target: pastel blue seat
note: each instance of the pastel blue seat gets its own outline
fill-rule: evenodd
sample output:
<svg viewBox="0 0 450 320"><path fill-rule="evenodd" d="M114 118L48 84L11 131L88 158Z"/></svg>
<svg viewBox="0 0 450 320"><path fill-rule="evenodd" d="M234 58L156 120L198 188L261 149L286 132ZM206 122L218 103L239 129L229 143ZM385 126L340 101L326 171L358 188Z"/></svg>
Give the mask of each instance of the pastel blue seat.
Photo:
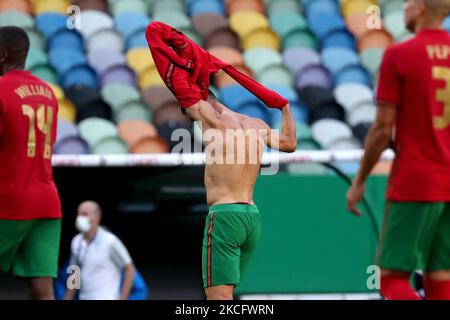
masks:
<svg viewBox="0 0 450 320"><path fill-rule="evenodd" d="M371 87L371 78L367 70L360 65L351 65L353 66L348 66L343 69L333 76L333 80L335 87L345 83L359 83Z"/></svg>
<svg viewBox="0 0 450 320"><path fill-rule="evenodd" d="M61 74L65 73L68 70L77 65L82 65L86 63L86 58L83 52L70 48L62 47L58 47L50 50L49 55L49 60L52 66Z"/></svg>
<svg viewBox="0 0 450 320"><path fill-rule="evenodd" d="M77 85L82 85L97 88L99 87L99 80L97 75L95 71L91 67L86 64L82 65L78 65L73 67L66 72L61 76L61 84L63 88L66 88Z"/></svg>
<svg viewBox="0 0 450 320"><path fill-rule="evenodd" d="M62 29L53 34L48 38L47 42L47 46L48 50L59 47L66 48L71 48L78 51L82 52L84 49L84 39L80 33L76 30Z"/></svg>
<svg viewBox="0 0 450 320"><path fill-rule="evenodd" d="M346 48L336 47L331 47L323 50L321 54L322 60L323 65L328 68L333 75L348 66L355 65L359 64L359 58L355 51Z"/></svg>
<svg viewBox="0 0 450 320"><path fill-rule="evenodd" d="M115 24L116 28L122 35L126 39L131 36L139 30L146 29L150 22L150 18L144 15L138 13L132 12L126 12L121 14L115 18Z"/></svg>
<svg viewBox="0 0 450 320"><path fill-rule="evenodd" d="M54 33L60 30L67 29L67 17L58 13L43 13L43 14L36 16L35 20L36 28L47 38L51 36Z"/></svg>

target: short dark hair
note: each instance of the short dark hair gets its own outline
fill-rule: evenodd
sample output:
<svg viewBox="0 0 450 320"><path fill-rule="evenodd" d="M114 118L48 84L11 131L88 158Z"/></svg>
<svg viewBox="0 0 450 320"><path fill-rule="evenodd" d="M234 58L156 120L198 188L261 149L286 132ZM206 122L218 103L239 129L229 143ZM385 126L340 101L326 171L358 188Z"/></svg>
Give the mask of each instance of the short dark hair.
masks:
<svg viewBox="0 0 450 320"><path fill-rule="evenodd" d="M28 36L24 29L18 27L12 26L7 26L3 27L0 27L0 50L8 52L8 57L7 62L11 63L15 63L24 65L27 57L30 46L30 41Z"/></svg>

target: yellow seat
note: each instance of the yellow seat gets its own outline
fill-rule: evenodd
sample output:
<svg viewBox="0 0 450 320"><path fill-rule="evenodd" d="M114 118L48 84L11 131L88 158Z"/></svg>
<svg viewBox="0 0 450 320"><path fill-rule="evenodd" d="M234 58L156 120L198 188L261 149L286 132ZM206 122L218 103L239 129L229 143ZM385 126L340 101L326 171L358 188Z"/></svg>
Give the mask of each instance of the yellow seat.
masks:
<svg viewBox="0 0 450 320"><path fill-rule="evenodd" d="M139 85L142 90L152 86L165 85L157 70L155 66L153 66L148 69L142 72L139 77Z"/></svg>
<svg viewBox="0 0 450 320"><path fill-rule="evenodd" d="M244 37L255 30L260 29L269 28L269 23L266 17L258 12L250 11L238 11L230 16L229 21L231 29L237 33L241 38Z"/></svg>
<svg viewBox="0 0 450 320"><path fill-rule="evenodd" d="M145 70L149 69L155 65L153 58L150 52L147 48L135 48L130 50L126 54L126 59L128 66L132 69L139 75L145 71Z"/></svg>
<svg viewBox="0 0 450 320"><path fill-rule="evenodd" d="M60 101L64 99L65 97L64 92L61 87L55 84L51 83L47 83L52 89L57 100Z"/></svg>
<svg viewBox="0 0 450 320"><path fill-rule="evenodd" d="M65 120L69 122L74 123L76 122L76 108L73 104L72 102L65 98L61 99L63 100L59 100L59 105L58 118L61 119Z"/></svg>
<svg viewBox="0 0 450 320"><path fill-rule="evenodd" d="M40 0L36 1L33 1L33 11L35 15L39 15L43 13L49 12L53 12L60 13L64 15L68 14L67 13L67 8L71 5L71 1L67 0Z"/></svg>
<svg viewBox="0 0 450 320"><path fill-rule="evenodd" d="M253 48L260 47L268 48L279 52L280 46L280 39L278 35L269 28L261 28L253 31L247 35L243 38L241 44L244 50L248 50Z"/></svg>
<svg viewBox="0 0 450 320"><path fill-rule="evenodd" d="M342 5L342 12L344 16L345 17L357 13L367 13L368 6L369 7L373 5L377 5L377 1L371 0L359 0L357 1L346 1L346 3Z"/></svg>

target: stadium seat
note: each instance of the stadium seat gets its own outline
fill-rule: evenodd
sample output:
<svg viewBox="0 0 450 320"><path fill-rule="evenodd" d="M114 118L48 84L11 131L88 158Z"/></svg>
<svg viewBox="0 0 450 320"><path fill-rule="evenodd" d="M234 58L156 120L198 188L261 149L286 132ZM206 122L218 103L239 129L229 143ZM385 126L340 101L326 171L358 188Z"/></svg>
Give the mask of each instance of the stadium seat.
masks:
<svg viewBox="0 0 450 320"><path fill-rule="evenodd" d="M115 125L111 122L104 119L98 118L90 118L82 121L78 124L78 128L80 136L89 143L90 148L102 140L113 137L117 137L117 129Z"/></svg>
<svg viewBox="0 0 450 320"><path fill-rule="evenodd" d="M333 47L325 49L321 52L322 63L331 73L333 75L337 73L346 67L354 65L359 63L359 59L357 54L352 50L346 48L336 47Z"/></svg>
<svg viewBox="0 0 450 320"><path fill-rule="evenodd" d="M152 119L152 115L149 109L143 102L139 101L129 101L115 110L114 118L116 123L120 123L126 120L141 120L149 123Z"/></svg>
<svg viewBox="0 0 450 320"><path fill-rule="evenodd" d="M99 89L99 80L96 73L94 69L92 69L89 65L85 64L80 64L74 66L67 70L61 73L61 85L65 88L76 85L82 85L91 86Z"/></svg>
<svg viewBox="0 0 450 320"><path fill-rule="evenodd" d="M297 47L308 48L314 50L318 47L317 40L313 33L309 30L297 29L286 35L282 40L282 47L286 50L290 48L299 48Z"/></svg>
<svg viewBox="0 0 450 320"><path fill-rule="evenodd" d="M137 13L142 15L146 15L148 10L146 3L142 0L128 0L126 1L113 1L112 4L111 11L114 17L116 17L124 13Z"/></svg>
<svg viewBox="0 0 450 320"><path fill-rule="evenodd" d="M142 91L143 98L144 102L148 105L153 112L158 109L162 106L166 104L175 103L176 105L177 101L174 96L165 85L156 85L147 88Z"/></svg>
<svg viewBox="0 0 450 320"><path fill-rule="evenodd" d="M368 87L364 85L357 83L345 83L347 84L340 85L335 88L334 93L337 102L339 103L348 111L360 104L367 102L373 102L374 98L373 91Z"/></svg>
<svg viewBox="0 0 450 320"><path fill-rule="evenodd" d="M0 12L3 11L12 11L21 12L30 15L32 14L32 10L31 3L27 0L1 0L0 3Z"/></svg>
<svg viewBox="0 0 450 320"><path fill-rule="evenodd" d="M122 140L118 137L109 137L104 139L103 139L98 142L94 145L92 146L92 150L94 154L103 155L109 155L128 154L129 152L129 148L127 144Z"/></svg>
<svg viewBox="0 0 450 320"><path fill-rule="evenodd" d="M38 64L40 65L36 65L30 69L33 75L34 75L47 82L51 83L55 83L55 84L59 82L59 79L57 71L50 65L48 64Z"/></svg>
<svg viewBox="0 0 450 320"><path fill-rule="evenodd" d="M293 75L285 66L281 65L270 65L257 73L256 76L257 81L266 86L269 85L276 85L288 87L292 87L293 83Z"/></svg>
<svg viewBox="0 0 450 320"><path fill-rule="evenodd" d="M132 86L121 84L111 84L102 87L101 91L101 95L102 99L110 105L114 110L118 110L122 106L129 102L135 101L140 99L140 94L134 86Z"/></svg>
<svg viewBox="0 0 450 320"><path fill-rule="evenodd" d="M142 30L147 28L147 27L150 22L150 18L147 16L139 13L131 12L125 12L115 17L115 26L117 30L121 33L124 39L128 38L138 31Z"/></svg>
<svg viewBox="0 0 450 320"><path fill-rule="evenodd" d="M102 29L97 31L89 36L87 40L87 47L88 51L101 50L109 50L119 52L123 52L125 45L121 36L120 33L113 29Z"/></svg>
<svg viewBox="0 0 450 320"><path fill-rule="evenodd" d="M20 27L26 29L30 29L34 28L35 23L32 17L29 15L25 13L16 11L1 11L0 14L0 27L7 26L15 26Z"/></svg>
<svg viewBox="0 0 450 320"><path fill-rule="evenodd" d="M266 17L258 12L248 11L238 11L229 17L229 23L232 30L234 31L242 38L246 36L252 32L256 30L262 29L266 29L269 27L269 23Z"/></svg>
<svg viewBox="0 0 450 320"><path fill-rule="evenodd" d="M260 28L254 30L247 34L242 38L242 49L247 50L257 47L262 47L267 48L278 51L280 48L281 44L279 36L269 28Z"/></svg>
<svg viewBox="0 0 450 320"><path fill-rule="evenodd" d="M109 69L115 66L120 66L125 65L125 58L122 53L114 50L102 49L97 50L93 50L88 52L87 59L91 67L95 69L97 73L101 75L105 73Z"/></svg>
<svg viewBox="0 0 450 320"><path fill-rule="evenodd" d="M70 69L78 65L82 65L86 63L86 58L83 52L76 50L72 50L71 48L63 47L57 47L49 50L49 60L52 66L57 70L60 75L66 73Z"/></svg>
<svg viewBox="0 0 450 320"><path fill-rule="evenodd" d="M258 102L258 99L246 89L239 85L230 85L223 87L220 91L221 101L232 110L235 110L241 106L247 103L254 103Z"/></svg>
<svg viewBox="0 0 450 320"><path fill-rule="evenodd" d="M132 86L136 86L136 76L134 72L129 67L122 65L118 65L111 67L104 72L101 76L101 83L103 87L109 84L123 84Z"/></svg>
<svg viewBox="0 0 450 320"><path fill-rule="evenodd" d="M352 138L352 132L348 125L341 121L333 119L323 119L313 123L311 128L312 132L313 138L321 144L325 148L330 145L334 142L341 139Z"/></svg>
<svg viewBox="0 0 450 320"><path fill-rule="evenodd" d="M131 120L126 120L119 123L118 128L118 134L129 146L133 146L141 140L148 138L153 138L158 136L156 128L151 124L147 122L140 120L135 120L129 119Z"/></svg>
<svg viewBox="0 0 450 320"><path fill-rule="evenodd" d="M87 142L83 139L79 137L71 137L66 139L65 139L56 144L55 144L53 152L57 155L82 155L89 154L91 153L90 148Z"/></svg>
<svg viewBox="0 0 450 320"><path fill-rule="evenodd" d="M332 85L330 75L327 69L320 65L312 65L314 66L309 66L305 68L300 72L296 74L295 86L298 91L305 87L313 85L319 86L327 88L331 88Z"/></svg>
<svg viewBox="0 0 450 320"><path fill-rule="evenodd" d="M47 40L47 47L49 50L60 47L70 48L77 51L84 52L84 40L80 33L75 30L64 29L55 32L50 35Z"/></svg>
<svg viewBox="0 0 450 320"><path fill-rule="evenodd" d="M47 64L48 62L47 56L45 52L41 50L33 48L31 48L27 57L26 64L26 69L29 70L36 66L44 64Z"/></svg>
<svg viewBox="0 0 450 320"><path fill-rule="evenodd" d="M233 0L231 1L227 1L227 9L228 15L231 15L239 11L249 11L258 12L264 14L265 10L263 2L259 0L247 0L245 1Z"/></svg>
<svg viewBox="0 0 450 320"><path fill-rule="evenodd" d="M244 51L244 61L247 66L256 74L271 66L280 66L284 63L282 57L279 52L266 48L260 48L256 47L258 48L254 48Z"/></svg>
<svg viewBox="0 0 450 320"><path fill-rule="evenodd" d="M114 22L112 18L106 13L101 11L93 10L86 10L81 12L80 17L80 24L81 28L80 31L83 36L88 39L94 34L101 30L106 29L114 29Z"/></svg>
<svg viewBox="0 0 450 320"><path fill-rule="evenodd" d="M45 50L46 46L45 38L43 36L39 31L33 28L25 29L25 30L29 38L30 44L30 48L34 48L38 49Z"/></svg>
<svg viewBox="0 0 450 320"><path fill-rule="evenodd" d="M169 149L167 142L163 139L159 137L156 137L152 138L146 138L141 140L135 144L130 148L131 153L136 154L143 154L162 153L166 153L170 150Z"/></svg>
<svg viewBox="0 0 450 320"><path fill-rule="evenodd" d="M33 11L35 15L39 15L43 13L53 13L66 14L67 9L70 5L72 3L68 0L40 0L38 1L34 1L33 10Z"/></svg>
<svg viewBox="0 0 450 320"><path fill-rule="evenodd" d="M321 61L320 55L316 51L306 48L292 48L284 50L283 55L283 61L286 66L290 69L293 74L297 74L298 73L305 68L309 66L320 65Z"/></svg>
<svg viewBox="0 0 450 320"><path fill-rule="evenodd" d="M219 29L228 27L228 21L225 16L219 14L213 13L202 13L196 15L192 17L192 25L195 31L201 35L204 36L208 35L213 32Z"/></svg>
<svg viewBox="0 0 450 320"><path fill-rule="evenodd" d="M45 38L48 38L55 33L61 30L67 30L67 17L61 14L57 13L53 13L44 13L37 16L35 21L37 29L43 34Z"/></svg>

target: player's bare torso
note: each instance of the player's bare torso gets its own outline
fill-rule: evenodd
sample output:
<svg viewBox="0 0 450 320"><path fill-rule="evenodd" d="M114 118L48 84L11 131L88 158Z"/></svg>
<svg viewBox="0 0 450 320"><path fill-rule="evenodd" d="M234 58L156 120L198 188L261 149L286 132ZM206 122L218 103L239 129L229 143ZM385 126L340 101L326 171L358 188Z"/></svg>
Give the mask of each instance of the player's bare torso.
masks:
<svg viewBox="0 0 450 320"><path fill-rule="evenodd" d="M265 130L259 119L251 118L247 116L240 115L227 111L225 111L218 116L226 129L224 130L212 129L205 126L202 128L204 136L206 157L205 178L205 183L208 205L242 202L253 204L253 196L254 186L260 170L262 156L265 148L265 143L262 134L262 130Z"/></svg>

